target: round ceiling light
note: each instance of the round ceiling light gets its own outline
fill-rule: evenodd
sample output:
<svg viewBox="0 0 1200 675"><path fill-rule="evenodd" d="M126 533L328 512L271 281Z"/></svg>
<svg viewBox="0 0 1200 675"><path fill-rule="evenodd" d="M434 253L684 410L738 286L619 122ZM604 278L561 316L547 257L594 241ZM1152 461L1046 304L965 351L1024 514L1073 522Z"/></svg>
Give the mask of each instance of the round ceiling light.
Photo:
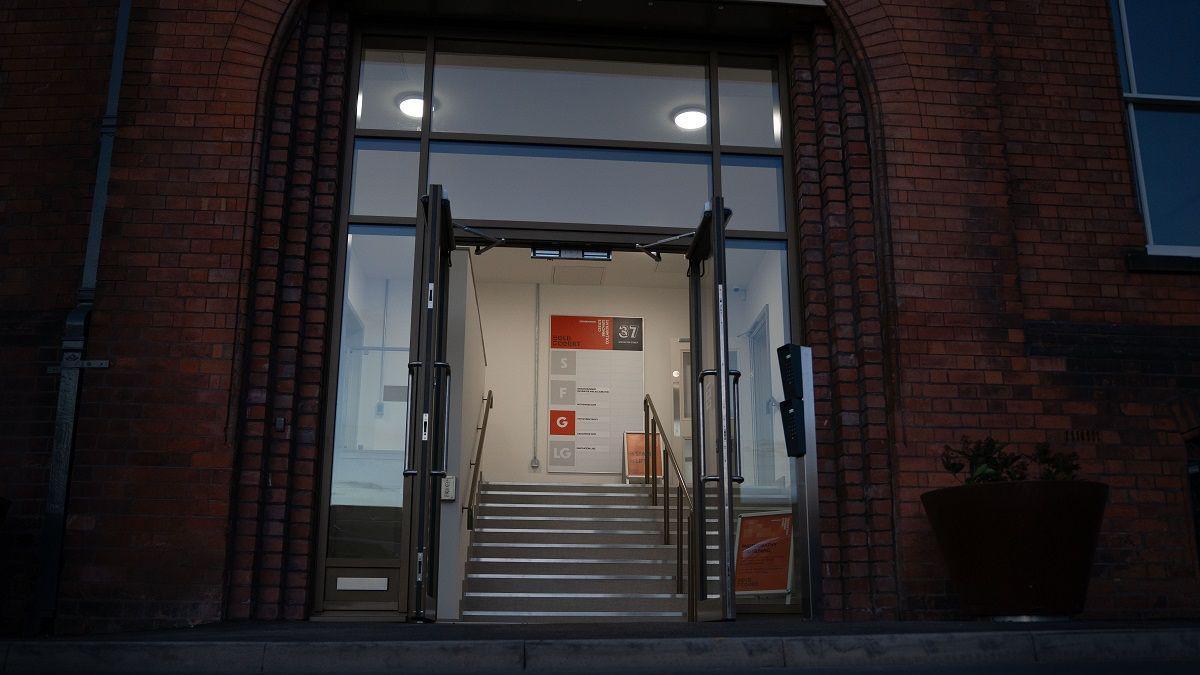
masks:
<svg viewBox="0 0 1200 675"><path fill-rule="evenodd" d="M675 125L684 130L695 130L700 129L706 126L708 121L708 117L705 111L699 108L691 107L677 109L672 115L673 120Z"/></svg>
<svg viewBox="0 0 1200 675"><path fill-rule="evenodd" d="M400 94L396 100L396 104L402 114L410 118L419 119L423 117L424 107L423 97L419 94Z"/></svg>

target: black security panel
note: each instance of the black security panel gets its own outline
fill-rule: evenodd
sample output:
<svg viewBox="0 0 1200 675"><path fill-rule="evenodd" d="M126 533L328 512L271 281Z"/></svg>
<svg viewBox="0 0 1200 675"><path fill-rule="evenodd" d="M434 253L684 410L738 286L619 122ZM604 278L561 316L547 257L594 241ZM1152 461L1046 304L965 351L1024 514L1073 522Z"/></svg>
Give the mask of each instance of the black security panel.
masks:
<svg viewBox="0 0 1200 675"><path fill-rule="evenodd" d="M784 398L798 401L804 398L804 386L801 368L801 360L802 346L793 344L785 344L777 349L778 358L784 394Z"/></svg>
<svg viewBox="0 0 1200 675"><path fill-rule="evenodd" d="M788 457L803 457L806 453L804 426L804 409L802 400L785 400L779 404L786 449Z"/></svg>
<svg viewBox="0 0 1200 675"><path fill-rule="evenodd" d="M786 448L788 457L802 457L806 454L804 402L805 386L802 362L803 349L800 345L786 344L777 349L779 365L785 400L779 403Z"/></svg>

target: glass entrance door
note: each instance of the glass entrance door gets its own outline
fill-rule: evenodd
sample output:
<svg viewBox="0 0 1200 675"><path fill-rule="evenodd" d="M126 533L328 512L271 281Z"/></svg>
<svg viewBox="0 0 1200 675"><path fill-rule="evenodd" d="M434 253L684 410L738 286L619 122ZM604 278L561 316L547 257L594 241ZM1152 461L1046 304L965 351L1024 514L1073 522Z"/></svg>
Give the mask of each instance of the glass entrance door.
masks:
<svg viewBox="0 0 1200 675"><path fill-rule="evenodd" d="M416 258L414 266L410 350L411 359L408 364L410 397L405 475L406 485L405 506L409 516L405 547L409 557L407 617L414 621L434 621L437 613L439 505L440 484L447 473L448 434L450 419L451 368L446 356L449 274L450 261L455 245L450 205L440 185L430 185L429 194L420 199L416 227Z"/></svg>
<svg viewBox="0 0 1200 675"><path fill-rule="evenodd" d="M692 593L697 602L698 618L705 620L730 620L735 618L733 516L733 484L741 481L736 438L736 407L732 403L734 389L729 361L728 317L724 227L731 214L717 197L711 209L706 211L687 251L690 307L692 433L694 505L692 536L690 543Z"/></svg>

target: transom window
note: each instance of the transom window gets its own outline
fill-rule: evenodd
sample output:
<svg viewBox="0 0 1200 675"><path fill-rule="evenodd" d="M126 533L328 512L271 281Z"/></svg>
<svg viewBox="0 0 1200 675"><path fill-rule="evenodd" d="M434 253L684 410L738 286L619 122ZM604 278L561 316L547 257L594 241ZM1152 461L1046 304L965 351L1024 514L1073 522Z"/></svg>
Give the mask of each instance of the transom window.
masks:
<svg viewBox="0 0 1200 675"><path fill-rule="evenodd" d="M1200 256L1200 3L1195 0L1110 0L1118 45L1118 53L1142 210L1147 228L1149 254Z"/></svg>
<svg viewBox="0 0 1200 675"><path fill-rule="evenodd" d="M435 40L364 38L358 76L348 221L359 224L411 224L422 185L444 184L457 218L481 226L541 226L602 231L627 228L690 229L697 223L706 202L720 194L734 212L729 234L786 239L786 179L777 56L578 47L519 46L460 40Z"/></svg>

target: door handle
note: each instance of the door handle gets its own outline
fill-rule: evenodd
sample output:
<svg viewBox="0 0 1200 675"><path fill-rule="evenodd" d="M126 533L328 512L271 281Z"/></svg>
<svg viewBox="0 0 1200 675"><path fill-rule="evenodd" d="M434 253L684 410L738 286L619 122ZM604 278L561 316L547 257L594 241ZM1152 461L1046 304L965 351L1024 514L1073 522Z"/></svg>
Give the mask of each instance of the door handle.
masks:
<svg viewBox="0 0 1200 675"><path fill-rule="evenodd" d="M740 380L742 375L740 371L731 369L730 374L732 378L732 390L731 413L733 420L733 438L731 442L732 447L730 450L733 461L731 481L738 484L744 483L744 478L741 470L742 464L740 438L741 440L740 393Z"/></svg>
<svg viewBox="0 0 1200 675"><path fill-rule="evenodd" d="M451 397L450 393L452 380L452 368L447 362L434 362L434 368L445 373L442 409L443 425L441 443L441 460L439 469L430 471L430 475L436 477L443 477L447 475L450 408Z"/></svg>
<svg viewBox="0 0 1200 675"><path fill-rule="evenodd" d="M705 439L706 435L705 426L705 395L706 391L705 378L717 375L717 370L702 370L698 377L699 393L699 404L698 408L699 414L698 424L699 432L699 456L702 479L705 482L715 482L720 480L719 474L707 475Z"/></svg>
<svg viewBox="0 0 1200 675"><path fill-rule="evenodd" d="M413 404L414 382L414 371L422 367L422 363L418 361L413 361L408 363L408 384L407 407L407 437L410 442L407 445L405 453L405 467L403 471L403 476L407 477L417 475L417 471L413 465L412 461L413 445L411 441L413 437L413 420L414 408Z"/></svg>

